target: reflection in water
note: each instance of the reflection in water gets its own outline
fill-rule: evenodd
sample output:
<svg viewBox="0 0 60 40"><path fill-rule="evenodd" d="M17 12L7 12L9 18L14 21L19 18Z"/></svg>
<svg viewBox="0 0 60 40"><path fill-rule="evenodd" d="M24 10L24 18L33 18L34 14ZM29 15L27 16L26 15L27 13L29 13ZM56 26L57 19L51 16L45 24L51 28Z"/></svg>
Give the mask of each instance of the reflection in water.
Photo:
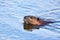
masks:
<svg viewBox="0 0 60 40"><path fill-rule="evenodd" d="M39 29L39 26L35 26L30 24L25 24L24 22L24 29L30 31L32 31L34 29Z"/></svg>

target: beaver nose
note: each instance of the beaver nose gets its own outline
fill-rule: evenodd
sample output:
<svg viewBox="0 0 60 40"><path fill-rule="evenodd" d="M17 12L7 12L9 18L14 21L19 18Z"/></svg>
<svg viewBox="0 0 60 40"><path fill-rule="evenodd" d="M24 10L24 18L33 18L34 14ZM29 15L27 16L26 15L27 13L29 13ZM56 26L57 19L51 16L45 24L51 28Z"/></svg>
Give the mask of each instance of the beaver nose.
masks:
<svg viewBox="0 0 60 40"><path fill-rule="evenodd" d="M24 19L28 18L28 16L25 16Z"/></svg>

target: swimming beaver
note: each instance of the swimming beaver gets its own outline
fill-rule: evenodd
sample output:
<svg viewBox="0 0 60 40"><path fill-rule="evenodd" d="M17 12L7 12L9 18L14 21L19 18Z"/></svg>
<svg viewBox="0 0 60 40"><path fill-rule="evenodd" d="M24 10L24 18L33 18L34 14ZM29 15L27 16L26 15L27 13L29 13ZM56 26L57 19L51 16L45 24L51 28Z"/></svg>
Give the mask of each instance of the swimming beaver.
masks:
<svg viewBox="0 0 60 40"><path fill-rule="evenodd" d="M24 29L27 30L32 31L32 29L39 29L41 27L38 27L46 24L47 24L47 21L44 20L34 16L25 16L24 19Z"/></svg>
<svg viewBox="0 0 60 40"><path fill-rule="evenodd" d="M38 29L42 27L40 26L44 26L48 24L49 23L53 23L60 22L60 21L55 21L55 22L51 20L46 20L33 16L25 16L24 19L24 29L27 30L32 31L32 29Z"/></svg>
<svg viewBox="0 0 60 40"><path fill-rule="evenodd" d="M34 16L25 16L24 19L24 23L26 24L30 24L36 26L48 24L46 23L48 22L44 20Z"/></svg>

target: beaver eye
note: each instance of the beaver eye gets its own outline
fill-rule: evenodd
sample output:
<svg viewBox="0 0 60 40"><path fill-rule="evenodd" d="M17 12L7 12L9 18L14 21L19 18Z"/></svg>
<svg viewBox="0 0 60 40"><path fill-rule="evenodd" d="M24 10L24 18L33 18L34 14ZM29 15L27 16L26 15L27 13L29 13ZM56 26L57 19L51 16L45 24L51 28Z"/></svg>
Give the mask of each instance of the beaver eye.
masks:
<svg viewBox="0 0 60 40"><path fill-rule="evenodd" d="M40 20L38 17L37 20Z"/></svg>

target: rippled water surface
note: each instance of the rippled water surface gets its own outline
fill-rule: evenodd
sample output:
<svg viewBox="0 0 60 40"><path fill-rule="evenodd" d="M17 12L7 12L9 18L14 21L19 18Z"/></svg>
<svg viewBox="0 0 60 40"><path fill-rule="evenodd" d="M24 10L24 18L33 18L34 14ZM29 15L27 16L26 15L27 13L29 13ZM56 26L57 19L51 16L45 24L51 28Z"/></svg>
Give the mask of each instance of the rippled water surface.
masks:
<svg viewBox="0 0 60 40"><path fill-rule="evenodd" d="M0 0L0 40L60 40L60 22L53 23L45 26L43 28L32 30L34 31L29 31L22 29L24 28L23 24L23 20L24 16L31 15L32 15L42 18L46 20L48 19L52 19L54 21L60 21L60 0Z"/></svg>

